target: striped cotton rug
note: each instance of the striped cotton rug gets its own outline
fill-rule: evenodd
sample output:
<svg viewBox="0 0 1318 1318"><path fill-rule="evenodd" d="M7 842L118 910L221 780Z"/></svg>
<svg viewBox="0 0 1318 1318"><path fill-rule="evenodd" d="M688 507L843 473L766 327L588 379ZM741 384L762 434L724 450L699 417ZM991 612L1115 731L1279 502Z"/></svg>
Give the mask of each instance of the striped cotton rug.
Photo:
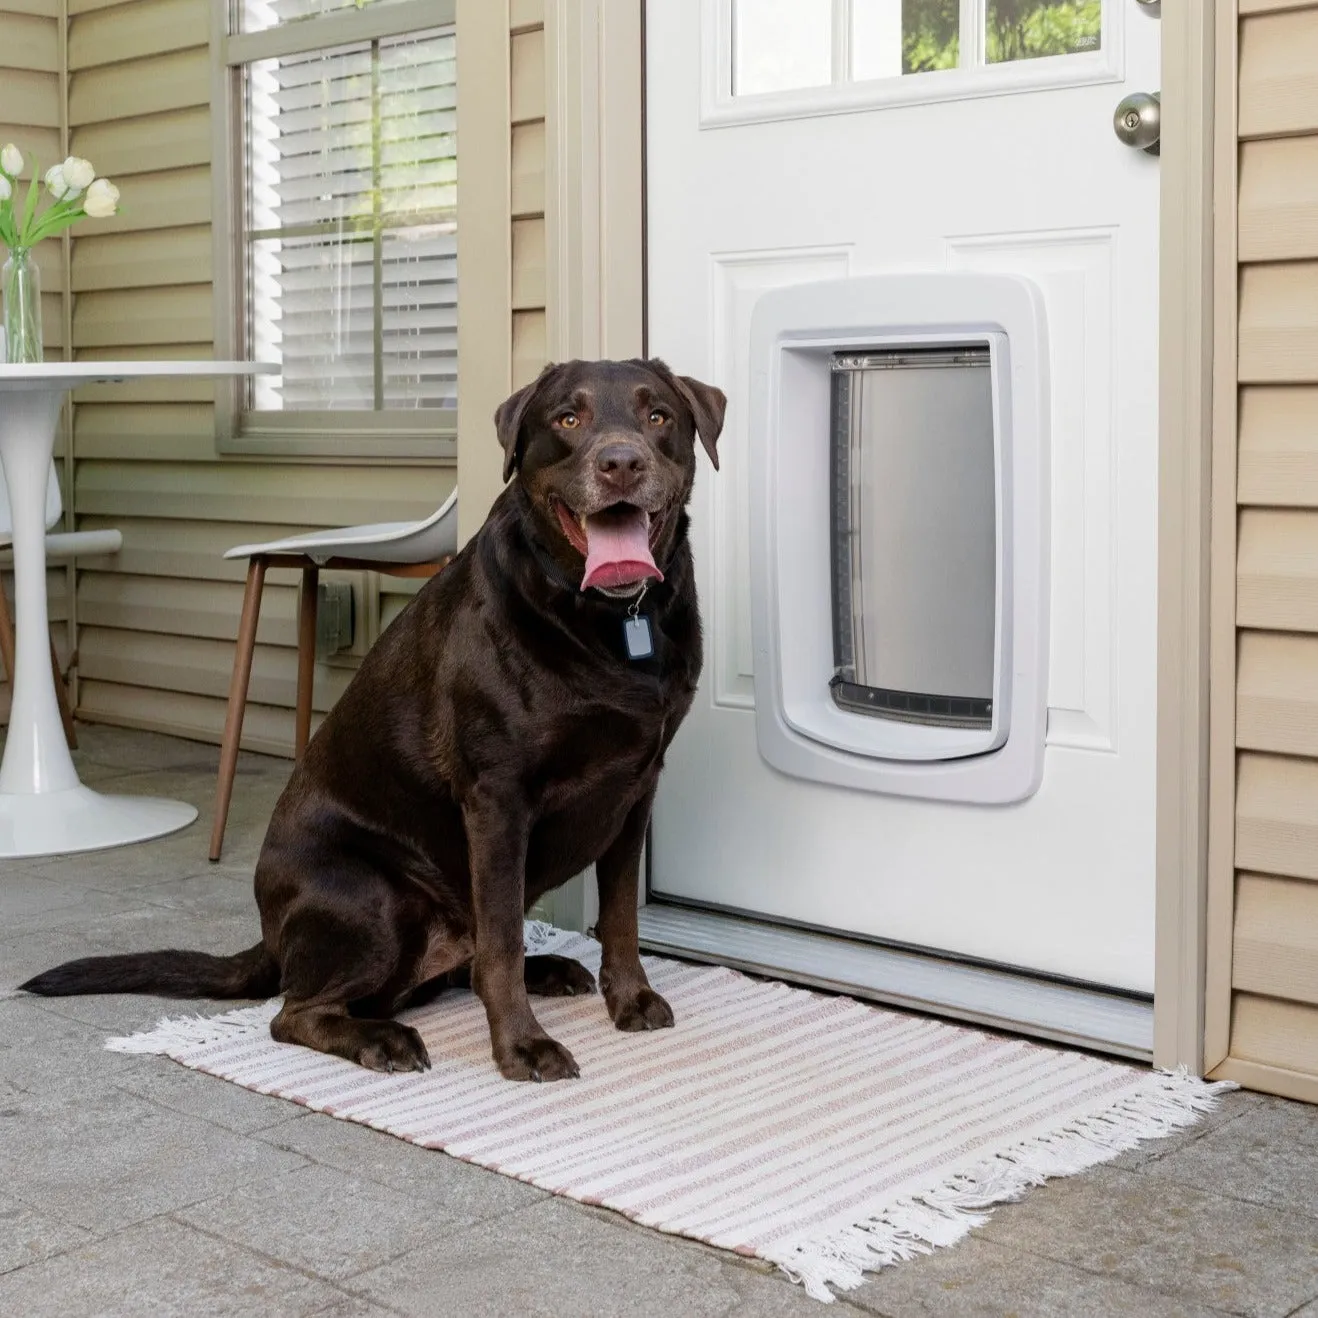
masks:
<svg viewBox="0 0 1318 1318"><path fill-rule="evenodd" d="M434 1068L425 1074L383 1075L269 1037L267 1026L279 1004L163 1021L155 1030L107 1044L116 1051L159 1054L253 1090L376 1128L579 1201L609 1207L645 1225L774 1262L821 1300L859 1284L863 1272L954 1243L986 1219L984 1211L1051 1177L1079 1172L1139 1143L1193 1123L1222 1089L1183 1075L1158 1073L747 977L727 969L647 958L648 976L675 1009L676 1029L629 1035L612 1029L599 996L534 1000L535 1011L547 1031L573 1051L581 1079L541 1085L503 1081L492 1064L484 1010L469 992L453 992L403 1017L423 1034ZM598 972L599 944L579 935L528 924L528 949L572 955Z"/></svg>

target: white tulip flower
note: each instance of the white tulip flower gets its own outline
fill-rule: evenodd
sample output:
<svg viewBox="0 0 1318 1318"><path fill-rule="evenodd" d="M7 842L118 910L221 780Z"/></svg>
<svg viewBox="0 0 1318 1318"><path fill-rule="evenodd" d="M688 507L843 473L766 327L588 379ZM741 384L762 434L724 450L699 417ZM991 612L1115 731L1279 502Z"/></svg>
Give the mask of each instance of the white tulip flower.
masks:
<svg viewBox="0 0 1318 1318"><path fill-rule="evenodd" d="M83 208L86 214L94 218L106 218L115 215L120 195L119 189L107 179L97 178L90 184L83 202Z"/></svg>
<svg viewBox="0 0 1318 1318"><path fill-rule="evenodd" d="M70 156L62 164L62 173L71 191L75 194L89 187L95 177L95 170L90 162L82 158Z"/></svg>
<svg viewBox="0 0 1318 1318"><path fill-rule="evenodd" d="M48 170L45 177L46 186L52 195L57 199L63 199L69 191L69 186L64 178L62 165L55 165Z"/></svg>
<svg viewBox="0 0 1318 1318"><path fill-rule="evenodd" d="M0 173L0 202L8 201L11 198L13 190L9 179Z"/></svg>
<svg viewBox="0 0 1318 1318"><path fill-rule="evenodd" d="M0 170L12 178L17 176L21 172L24 163L22 154L13 143L7 143L0 151Z"/></svg>

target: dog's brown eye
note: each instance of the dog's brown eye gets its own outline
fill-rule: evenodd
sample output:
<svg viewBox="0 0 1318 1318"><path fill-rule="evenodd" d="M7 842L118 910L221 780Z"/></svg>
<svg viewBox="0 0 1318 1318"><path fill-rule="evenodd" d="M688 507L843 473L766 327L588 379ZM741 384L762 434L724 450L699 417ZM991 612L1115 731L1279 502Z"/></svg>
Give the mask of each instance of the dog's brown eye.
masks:
<svg viewBox="0 0 1318 1318"><path fill-rule="evenodd" d="M648 416L648 422L653 426L660 426L666 423L667 419L667 414L657 409L653 409Z"/></svg>
<svg viewBox="0 0 1318 1318"><path fill-rule="evenodd" d="M574 412L568 412L557 418L557 424L564 429L574 429L579 427L580 423L580 418Z"/></svg>

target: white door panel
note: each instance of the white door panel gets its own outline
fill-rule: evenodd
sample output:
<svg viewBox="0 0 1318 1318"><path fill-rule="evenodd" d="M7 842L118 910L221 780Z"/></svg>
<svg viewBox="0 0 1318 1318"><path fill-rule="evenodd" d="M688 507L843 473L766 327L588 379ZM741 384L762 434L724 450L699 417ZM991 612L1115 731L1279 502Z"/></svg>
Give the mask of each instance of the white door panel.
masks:
<svg viewBox="0 0 1318 1318"><path fill-rule="evenodd" d="M702 466L691 513L708 646L702 690L671 751L656 807L651 856L652 893L1139 991L1151 991L1153 958L1157 459L1157 160L1116 141L1111 112L1127 91L1158 89L1158 23L1131 0L1106 5L1102 52L785 94L778 119L736 122L757 99L729 95L727 9L717 0L650 0L647 11L649 351L726 389L730 401L720 474ZM853 274L953 268L1026 274L1042 288L1048 311L1052 383L1049 728L1042 789L1018 806L979 807L884 796L803 782L772 771L757 753L750 623L749 472L757 444L748 430L749 322L756 295L768 287ZM941 78L947 99L820 114L820 106L927 95L927 78ZM1078 60L1081 84L993 94L992 80L1041 83ZM833 50L859 72L869 56ZM886 0L851 0L853 14Z"/></svg>

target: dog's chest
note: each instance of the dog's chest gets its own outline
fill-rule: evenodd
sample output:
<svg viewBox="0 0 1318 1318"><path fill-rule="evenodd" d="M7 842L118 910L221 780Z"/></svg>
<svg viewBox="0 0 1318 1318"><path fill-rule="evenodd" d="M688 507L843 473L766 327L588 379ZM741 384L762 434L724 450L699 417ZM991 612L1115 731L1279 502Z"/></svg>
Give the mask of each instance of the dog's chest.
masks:
<svg viewBox="0 0 1318 1318"><path fill-rule="evenodd" d="M634 803L651 789L662 763L663 755L684 710L656 683L642 696L623 701L587 701L557 717L542 748L539 806L541 820L557 819L583 832L594 832L597 825L611 835Z"/></svg>

